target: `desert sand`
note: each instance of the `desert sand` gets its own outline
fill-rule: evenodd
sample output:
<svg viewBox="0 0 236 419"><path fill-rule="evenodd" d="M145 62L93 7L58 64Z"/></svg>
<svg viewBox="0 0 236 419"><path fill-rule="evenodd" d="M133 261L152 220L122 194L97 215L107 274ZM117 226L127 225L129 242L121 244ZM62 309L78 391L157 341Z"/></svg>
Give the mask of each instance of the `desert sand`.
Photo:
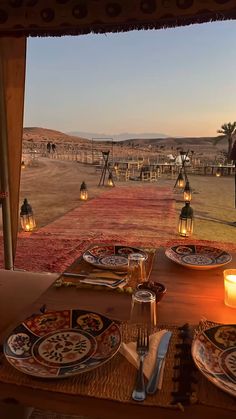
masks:
<svg viewBox="0 0 236 419"><path fill-rule="evenodd" d="M202 164L211 163L222 163L227 149L227 141L220 142L216 147L214 143L214 138L197 138L182 139L176 138L152 140L133 140L116 143L107 143L96 144L87 139L70 136L57 131L40 128L24 128L22 159L25 160L26 166L21 172L20 207L26 197L33 208L38 229L51 223L71 210L85 204L79 199L79 191L81 183L85 181L88 188L90 200L105 192L103 187L98 187L101 171L97 166L90 164L89 159L83 157L91 154L94 147L101 151L95 151L95 155L100 156L100 164L102 160L101 150L110 149L115 162L118 156L125 160L132 158L143 156L146 161L149 157L164 162L168 154L178 155L180 149L189 150L193 160L198 161ZM234 207L234 175L217 177L212 175L197 175L189 174L190 185L193 190L193 196L191 204L195 217L193 238L198 239L236 243L236 211ZM169 186L170 194L174 194L176 215L177 220L183 205L183 193L177 189L173 189L177 175L172 176L166 172L154 182L157 188ZM125 185L129 187L143 186L144 182L128 180L128 182L122 181L116 181L116 188ZM48 141L56 144L56 155L47 154L46 145ZM163 230L165 225L165 220L163 216ZM2 224L0 218L0 229Z"/></svg>
<svg viewBox="0 0 236 419"><path fill-rule="evenodd" d="M75 161L62 161L41 157L34 161L32 165L26 167L22 172L21 183L20 204L26 196L33 208L35 215L38 229L39 228L49 224L69 211L84 204L79 198L79 191L82 181L86 182L89 193L89 200L104 192L104 187L98 187L98 183L100 178L100 174L95 167L87 164L78 163ZM235 243L236 239L236 227L232 224L236 219L236 211L234 207L234 176L223 176L218 178L215 176L190 175L189 178L191 186L193 190L192 207L194 210L195 222L194 233L193 237L197 239L222 241ZM155 182L156 187L168 186L172 189L175 183L175 179L164 175ZM178 216L183 205L182 193L175 189L174 194L176 201L176 212ZM122 185L129 185L130 189L134 185L143 185L143 182L136 181L120 182L116 181L116 188ZM163 227L166 221L163 217Z"/></svg>

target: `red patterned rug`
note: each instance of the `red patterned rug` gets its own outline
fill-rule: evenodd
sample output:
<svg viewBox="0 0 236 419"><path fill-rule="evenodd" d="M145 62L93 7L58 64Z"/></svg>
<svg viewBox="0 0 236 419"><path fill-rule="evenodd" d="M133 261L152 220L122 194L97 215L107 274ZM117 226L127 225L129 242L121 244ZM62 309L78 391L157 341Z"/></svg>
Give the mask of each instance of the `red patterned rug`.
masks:
<svg viewBox="0 0 236 419"><path fill-rule="evenodd" d="M15 268L41 272L63 272L75 259L79 257L91 243L113 243L143 247L149 247L170 246L174 244L193 243L219 247L229 251L236 251L236 244L189 239L181 239L177 233L177 217L175 209L175 201L169 188L161 188L157 185L145 185L131 188L127 187L122 187L105 190L100 196L89 201L52 223L32 234L19 233L15 263ZM3 245L0 245L0 267L4 267L3 258Z"/></svg>
<svg viewBox="0 0 236 419"><path fill-rule="evenodd" d="M152 185L135 186L131 188L129 186L117 187L105 191L98 197L86 202L81 206L69 212L64 216L58 219L54 222L39 230L36 235L54 235L55 237L78 238L86 238L89 233L93 233L98 239L104 239L108 240L115 235L119 237L121 241L125 240L140 241L145 245L151 242L159 239L166 238L171 239L176 229L176 223L175 200L170 188L159 187L158 184Z"/></svg>

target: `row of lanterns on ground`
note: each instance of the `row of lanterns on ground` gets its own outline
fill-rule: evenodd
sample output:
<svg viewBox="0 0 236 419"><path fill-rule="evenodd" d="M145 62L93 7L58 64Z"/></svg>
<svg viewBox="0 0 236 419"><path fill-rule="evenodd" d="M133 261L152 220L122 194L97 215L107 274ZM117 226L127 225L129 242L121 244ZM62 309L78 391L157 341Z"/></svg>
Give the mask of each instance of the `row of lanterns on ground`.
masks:
<svg viewBox="0 0 236 419"><path fill-rule="evenodd" d="M34 230L36 226L35 218L33 213L32 206L29 204L27 199L25 198L22 207L21 205L20 218L21 228L26 232L30 232ZM80 190L80 200L85 201L88 199L88 190L85 182L84 181L81 183ZM113 187L114 185L112 175L109 175L107 182L107 186Z"/></svg>
<svg viewBox="0 0 236 419"><path fill-rule="evenodd" d="M192 194L188 179L185 184L184 178L181 171L177 180L177 187L184 189L183 195L184 195L185 206L182 208L181 213L179 219L179 233L181 236L188 237L192 234L193 230L193 211L190 204L192 198ZM23 231L30 232L35 229L36 225L35 219L31 205L28 202L26 198L25 198L22 206L21 207L20 215L21 227ZM80 189L80 200L85 201L88 199L88 190L85 182L82 182ZM113 186L113 178L108 186Z"/></svg>
<svg viewBox="0 0 236 419"><path fill-rule="evenodd" d="M83 181L80 187L80 200L86 201L88 198L88 190L85 182ZM107 180L107 186L112 187L116 186L114 184L113 178L111 173L110 173Z"/></svg>

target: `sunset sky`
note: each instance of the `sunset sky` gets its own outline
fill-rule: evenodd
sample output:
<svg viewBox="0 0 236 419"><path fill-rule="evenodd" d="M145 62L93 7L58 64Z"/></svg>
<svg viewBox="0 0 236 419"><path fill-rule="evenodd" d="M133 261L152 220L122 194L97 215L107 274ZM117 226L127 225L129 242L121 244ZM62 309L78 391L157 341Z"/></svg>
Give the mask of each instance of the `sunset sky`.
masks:
<svg viewBox="0 0 236 419"><path fill-rule="evenodd" d="M124 33L55 38L32 38L28 39L25 109L25 126L36 126L59 130L64 132L77 131L86 131L106 134L133 133L163 133L173 136L215 136L222 123L236 120L236 21L197 25L181 28L154 31L136 31Z"/></svg>

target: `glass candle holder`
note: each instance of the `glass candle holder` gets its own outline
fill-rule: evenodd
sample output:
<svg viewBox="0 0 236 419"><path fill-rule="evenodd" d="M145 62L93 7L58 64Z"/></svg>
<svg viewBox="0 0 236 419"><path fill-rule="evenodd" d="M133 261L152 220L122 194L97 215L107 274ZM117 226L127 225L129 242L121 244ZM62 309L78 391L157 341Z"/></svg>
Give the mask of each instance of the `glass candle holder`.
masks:
<svg viewBox="0 0 236 419"><path fill-rule="evenodd" d="M228 307L236 308L236 269L227 269L223 271L224 277L224 288L225 292L224 297L224 301L225 305L230 306Z"/></svg>

